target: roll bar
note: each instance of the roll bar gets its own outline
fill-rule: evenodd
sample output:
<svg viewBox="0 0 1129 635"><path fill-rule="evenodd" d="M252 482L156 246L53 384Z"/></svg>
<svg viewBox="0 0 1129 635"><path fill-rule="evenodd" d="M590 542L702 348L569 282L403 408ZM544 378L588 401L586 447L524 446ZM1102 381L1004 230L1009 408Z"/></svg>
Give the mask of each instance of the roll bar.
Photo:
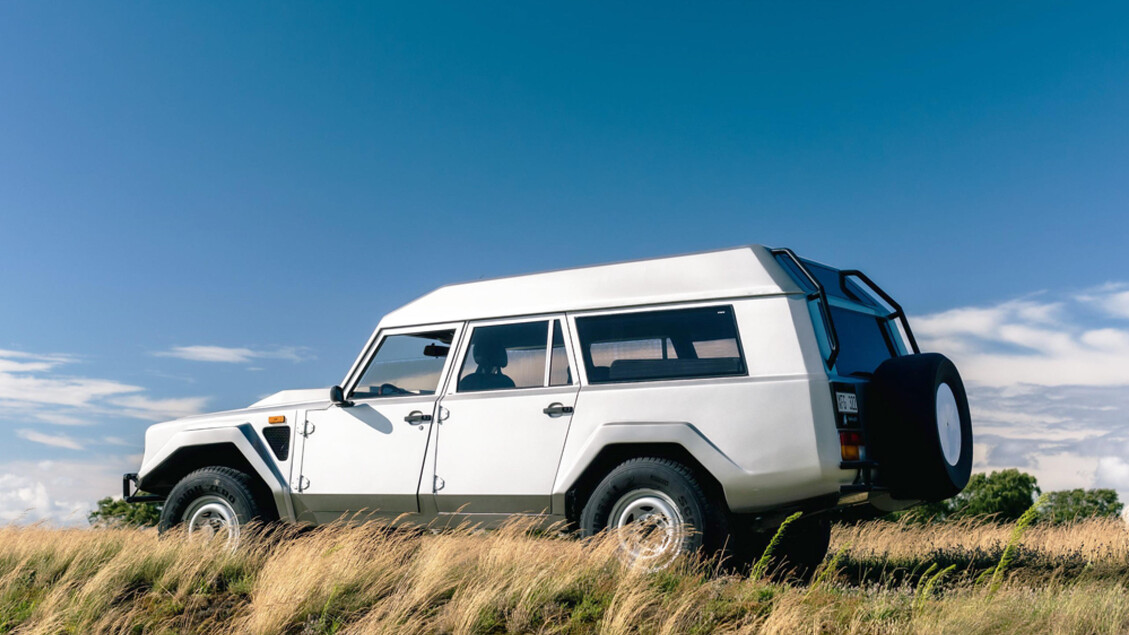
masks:
<svg viewBox="0 0 1129 635"><path fill-rule="evenodd" d="M888 319L898 317L914 353L919 354L920 350L902 307L888 294L862 272L858 270L839 270L839 283L843 292L856 300L863 301L854 292L849 289L846 283L849 278L857 278L874 292L895 311L886 317Z"/></svg>
<svg viewBox="0 0 1129 635"><path fill-rule="evenodd" d="M776 248L769 251L773 255L783 255L789 258L800 272L806 277L815 290L807 295L807 300L818 300L820 304L820 313L829 341L830 351L826 362L828 369L832 368L838 356L840 348L837 333L830 315L829 305L826 292L823 286L807 268L792 250L788 248ZM841 285L844 278L840 277Z"/></svg>

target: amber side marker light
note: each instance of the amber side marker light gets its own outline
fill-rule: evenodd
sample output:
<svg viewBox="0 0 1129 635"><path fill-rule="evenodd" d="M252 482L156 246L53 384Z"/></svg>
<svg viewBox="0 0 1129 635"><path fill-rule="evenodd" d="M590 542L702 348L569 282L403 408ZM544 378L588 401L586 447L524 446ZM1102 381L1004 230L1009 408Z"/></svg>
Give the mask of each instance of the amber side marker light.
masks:
<svg viewBox="0 0 1129 635"><path fill-rule="evenodd" d="M852 461L860 460L861 455L861 446L863 445L861 433L857 431L840 431L841 456L843 460Z"/></svg>
<svg viewBox="0 0 1129 635"><path fill-rule="evenodd" d="M278 424L286 422L286 416L270 416L268 419L268 423L273 424Z"/></svg>

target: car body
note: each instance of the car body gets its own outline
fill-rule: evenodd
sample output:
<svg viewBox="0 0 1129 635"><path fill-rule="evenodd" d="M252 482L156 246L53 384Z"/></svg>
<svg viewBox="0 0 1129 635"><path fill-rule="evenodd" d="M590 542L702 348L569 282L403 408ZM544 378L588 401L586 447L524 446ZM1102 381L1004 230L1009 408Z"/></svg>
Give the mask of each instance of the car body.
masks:
<svg viewBox="0 0 1129 635"><path fill-rule="evenodd" d="M417 523L441 519L492 523L517 515L579 523L591 498L613 470L636 458L662 461L680 468L719 512L755 530L776 524L791 511L879 513L957 492L968 481L972 434L959 374L940 404L936 384L921 388L950 419L920 422L925 440L899 438L900 447L883 449L868 419L898 419L902 413L881 414L872 385L879 367L921 357L901 307L859 271L841 271L799 258L789 250L752 246L464 283L442 287L384 316L338 388L279 392L244 409L185 418L149 427L141 470L125 479L126 496L139 501L130 483L149 493L147 500L165 499L190 473L214 466L241 473L262 517L319 524L358 514ZM878 453L921 453L915 443L947 459L949 480L915 491L913 465L896 475L885 473ZM193 521L181 513L166 525Z"/></svg>

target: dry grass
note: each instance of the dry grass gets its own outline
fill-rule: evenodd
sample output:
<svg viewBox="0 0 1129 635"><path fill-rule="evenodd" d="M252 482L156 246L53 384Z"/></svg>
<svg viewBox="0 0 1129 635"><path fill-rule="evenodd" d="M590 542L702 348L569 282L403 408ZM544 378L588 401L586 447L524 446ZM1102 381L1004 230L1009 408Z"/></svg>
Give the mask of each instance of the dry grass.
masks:
<svg viewBox="0 0 1129 635"><path fill-rule="evenodd" d="M1001 588L993 594L981 578L998 560L1012 528L970 523L924 526L873 523L835 529L832 550L840 552L835 566L810 586L720 573L709 563L680 562L668 570L650 574L622 566L609 539L584 542L553 535L538 535L520 524L489 534L466 529L437 533L390 530L376 525L330 527L299 534L287 531L255 536L233 553L218 544L158 538L153 531L107 530L62 530L34 527L0 527L0 633L473 633L518 632L573 633L815 633L998 633L1011 632L1092 633L1129 631L1129 535L1119 522L1091 522L1068 527L1033 527L1023 538L1019 556ZM938 577L947 562L958 567Z"/></svg>
<svg viewBox="0 0 1129 635"><path fill-rule="evenodd" d="M1013 530L1013 525L968 520L941 524L922 524L875 522L836 528L833 534L831 550L844 549L845 562L859 579L891 578L921 572L932 563L942 567L956 564L958 577L976 575L997 564ZM1068 525L1035 525L1025 530L1013 566L1014 573L1032 582L1065 577L1071 579L1119 579L1129 573L1129 527L1119 519L1099 519Z"/></svg>

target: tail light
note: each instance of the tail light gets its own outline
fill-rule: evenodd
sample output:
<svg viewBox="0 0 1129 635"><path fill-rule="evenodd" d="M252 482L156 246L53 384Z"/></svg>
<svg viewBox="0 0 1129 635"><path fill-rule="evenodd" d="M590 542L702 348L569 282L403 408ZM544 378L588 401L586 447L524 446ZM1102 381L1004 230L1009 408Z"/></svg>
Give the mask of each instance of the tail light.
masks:
<svg viewBox="0 0 1129 635"><path fill-rule="evenodd" d="M865 451L861 431L839 431L842 459L846 461L857 461L864 459Z"/></svg>
<svg viewBox="0 0 1129 635"><path fill-rule="evenodd" d="M857 388L854 384L836 382L832 384L833 401L836 414L836 426L838 430L841 450L841 457L843 461L866 461L866 450L859 410L859 402Z"/></svg>

